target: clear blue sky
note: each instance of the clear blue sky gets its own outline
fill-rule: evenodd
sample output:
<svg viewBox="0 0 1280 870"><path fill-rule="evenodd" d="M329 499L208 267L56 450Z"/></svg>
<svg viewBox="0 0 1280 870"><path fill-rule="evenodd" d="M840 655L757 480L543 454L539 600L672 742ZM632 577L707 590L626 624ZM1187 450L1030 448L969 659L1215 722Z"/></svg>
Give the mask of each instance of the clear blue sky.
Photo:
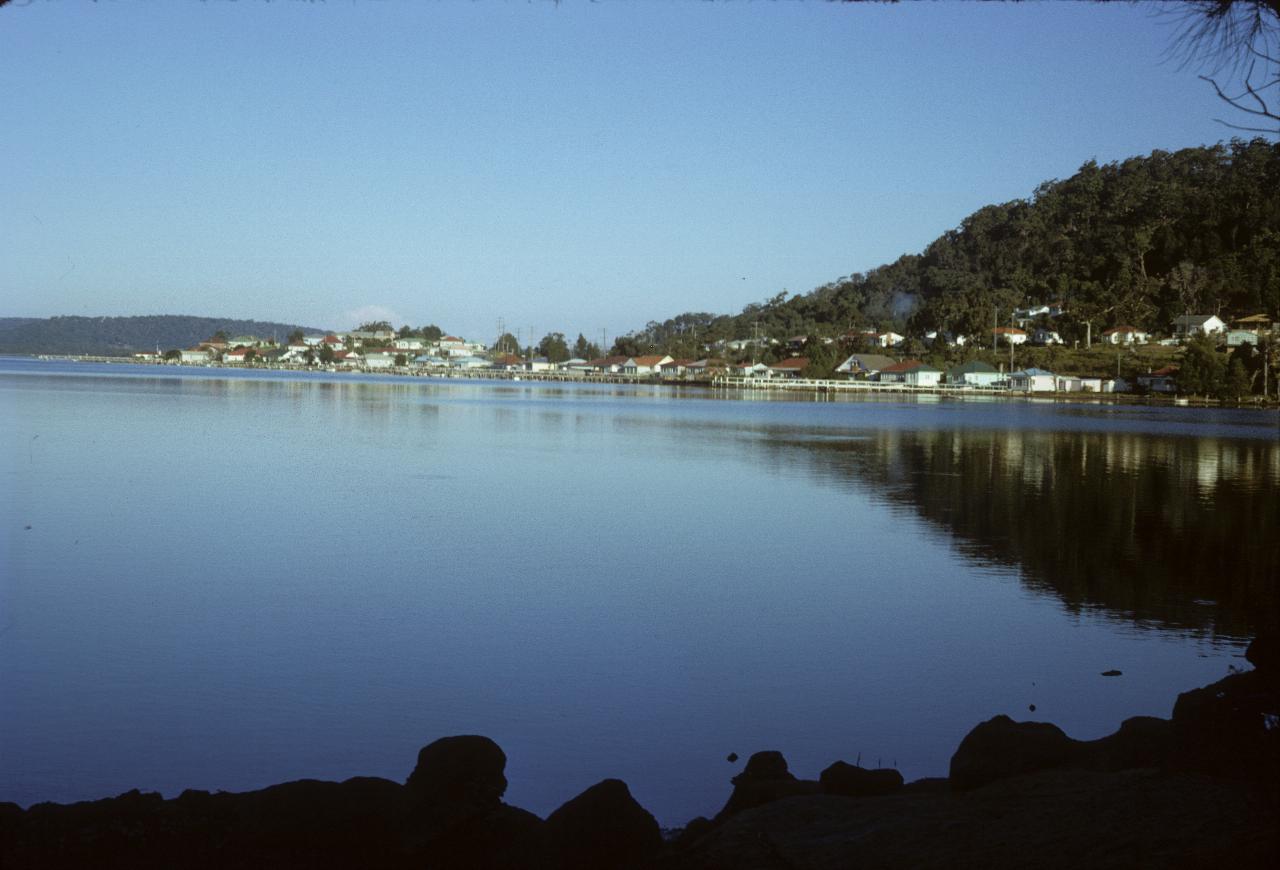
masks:
<svg viewBox="0 0 1280 870"><path fill-rule="evenodd" d="M1165 58L1175 21L1148 6L1082 3L835 5L819 2L253 2L16 2L0 9L0 316L182 314L282 320L342 329L372 315L491 340L500 316L512 330L611 336L689 310L733 312L785 289L796 293L914 252L983 204L1027 196L1043 180L1066 177L1091 158L1104 162L1231 138L1214 117L1231 117L1192 70Z"/></svg>

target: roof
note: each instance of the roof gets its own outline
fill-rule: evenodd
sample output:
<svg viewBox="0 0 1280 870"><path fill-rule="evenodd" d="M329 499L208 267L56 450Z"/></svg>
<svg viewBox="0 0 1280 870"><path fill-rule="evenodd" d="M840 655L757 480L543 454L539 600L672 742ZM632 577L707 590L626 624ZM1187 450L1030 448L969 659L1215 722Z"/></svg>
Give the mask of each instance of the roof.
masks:
<svg viewBox="0 0 1280 870"><path fill-rule="evenodd" d="M775 369L794 370L803 369L810 363L807 357L793 357L782 361L769 367Z"/></svg>
<svg viewBox="0 0 1280 870"><path fill-rule="evenodd" d="M1132 326L1124 325L1119 325L1106 330L1101 334L1106 335L1120 333L1136 333L1142 331Z"/></svg>
<svg viewBox="0 0 1280 870"><path fill-rule="evenodd" d="M1216 315L1208 314L1195 314L1193 315L1185 315L1175 318L1174 323L1180 325L1197 325L1202 324L1211 319L1216 318Z"/></svg>
<svg viewBox="0 0 1280 870"><path fill-rule="evenodd" d="M1025 330L1014 327L994 327L993 332L997 334L1020 334L1024 335L1026 334Z"/></svg>
<svg viewBox="0 0 1280 870"><path fill-rule="evenodd" d="M866 354L858 353L850 356L840 365L843 365L852 361L864 370L871 371L882 370L887 366L893 365L895 362L892 357L876 354Z"/></svg>
<svg viewBox="0 0 1280 870"><path fill-rule="evenodd" d="M441 342L446 342L463 343L464 339L451 335L447 335L438 340Z"/></svg>
<svg viewBox="0 0 1280 870"><path fill-rule="evenodd" d="M668 359L668 355L647 355L629 358L639 366L655 366Z"/></svg>
<svg viewBox="0 0 1280 870"><path fill-rule="evenodd" d="M1171 376L1177 373L1179 369L1179 366L1175 364L1170 364L1152 372L1151 372L1149 376L1156 377L1166 377Z"/></svg>
<svg viewBox="0 0 1280 870"><path fill-rule="evenodd" d="M1053 373L1036 367L1032 367L1021 371L1013 373L1010 377L1017 377L1021 376L1026 377L1044 376L1053 377L1057 376Z"/></svg>
<svg viewBox="0 0 1280 870"><path fill-rule="evenodd" d="M609 356L592 360L588 363L593 367L604 367L616 365L621 365L627 361L630 357L622 356Z"/></svg>

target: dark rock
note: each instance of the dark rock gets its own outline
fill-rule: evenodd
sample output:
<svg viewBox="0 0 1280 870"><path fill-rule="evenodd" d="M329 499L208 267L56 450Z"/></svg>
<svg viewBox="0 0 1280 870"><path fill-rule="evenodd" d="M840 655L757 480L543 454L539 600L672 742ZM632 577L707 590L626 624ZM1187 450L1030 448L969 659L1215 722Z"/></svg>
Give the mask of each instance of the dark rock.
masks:
<svg viewBox="0 0 1280 870"><path fill-rule="evenodd" d="M613 868L633 866L652 857L663 846L659 825L652 815L636 802L625 783L616 779L606 779L567 802L547 818L545 828L548 846L565 867Z"/></svg>
<svg viewBox="0 0 1280 870"><path fill-rule="evenodd" d="M735 763L739 757L736 752L730 752L727 757L726 760L731 763Z"/></svg>
<svg viewBox="0 0 1280 870"><path fill-rule="evenodd" d="M743 810L794 795L819 793L822 789L817 782L799 780L789 772L787 763L781 753L776 751L760 751L751 756L743 772L731 779L735 788L727 803L714 820L720 821Z"/></svg>
<svg viewBox="0 0 1280 870"><path fill-rule="evenodd" d="M1101 673L1102 676L1107 677L1116 677L1122 675L1122 671L1115 669L1111 669Z"/></svg>
<svg viewBox="0 0 1280 870"><path fill-rule="evenodd" d="M837 761L824 770L818 778L824 793L854 797L867 796L876 796L890 794L902 788L904 783L902 775L896 769L866 769L841 761Z"/></svg>
<svg viewBox="0 0 1280 870"><path fill-rule="evenodd" d="M506 755L490 737L463 735L438 739L420 750L416 766L407 779L406 786L414 799L433 807L448 807L454 812L478 812L498 806L508 785L504 774Z"/></svg>
<svg viewBox="0 0 1280 870"><path fill-rule="evenodd" d="M1213 774L1256 779L1275 779L1280 773L1280 693L1263 672L1255 670L1229 676L1209 686L1179 694L1172 714L1177 765Z"/></svg>
<svg viewBox="0 0 1280 870"><path fill-rule="evenodd" d="M1245 656L1255 669L1274 678L1280 670L1280 642L1274 632L1264 631L1258 633L1248 646Z"/></svg>
<svg viewBox="0 0 1280 870"><path fill-rule="evenodd" d="M1004 778L1059 766L1065 763L1071 755L1073 742L1061 729L1049 723L1015 722L1007 716L1001 715L976 726L961 742L950 761L950 779L954 789L970 789Z"/></svg>
<svg viewBox="0 0 1280 870"><path fill-rule="evenodd" d="M1097 770L1115 771L1138 768L1162 768L1169 763L1174 747L1174 730L1171 720L1143 716L1126 719L1116 732L1101 739L1075 744L1073 766L1085 767Z"/></svg>
<svg viewBox="0 0 1280 870"><path fill-rule="evenodd" d="M672 845L676 850L687 848L707 833L714 829L715 825L710 819L700 816L694 818L685 825L672 840Z"/></svg>

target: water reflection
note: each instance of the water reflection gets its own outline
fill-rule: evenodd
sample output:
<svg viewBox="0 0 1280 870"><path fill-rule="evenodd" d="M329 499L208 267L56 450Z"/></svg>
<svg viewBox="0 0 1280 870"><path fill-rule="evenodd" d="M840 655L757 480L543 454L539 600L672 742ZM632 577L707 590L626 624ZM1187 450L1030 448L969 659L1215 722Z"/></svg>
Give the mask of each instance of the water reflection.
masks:
<svg viewBox="0 0 1280 870"><path fill-rule="evenodd" d="M907 508L954 537L963 552L976 559L1021 567L1023 582L1035 591L1058 596L1069 609L1102 608L1114 617L1171 628L1243 637L1277 614L1280 553L1280 443L1211 438L1164 438L1128 433L938 430L920 431L873 430L854 438L768 436L759 442L773 456L801 456L818 478L839 477L867 488L878 497Z"/></svg>

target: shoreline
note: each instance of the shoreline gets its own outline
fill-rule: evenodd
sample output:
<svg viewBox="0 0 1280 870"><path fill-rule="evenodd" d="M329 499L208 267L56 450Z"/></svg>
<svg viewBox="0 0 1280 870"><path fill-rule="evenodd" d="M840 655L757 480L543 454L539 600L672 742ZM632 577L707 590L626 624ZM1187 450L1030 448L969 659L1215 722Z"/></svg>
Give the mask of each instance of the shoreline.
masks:
<svg viewBox="0 0 1280 870"><path fill-rule="evenodd" d="M931 387L861 381L779 378L743 378L720 376L707 379L666 378L650 375L603 374L572 372L528 372L487 369L457 370L398 367L382 368L264 364L245 365L216 362L193 364L169 361L145 361L122 357L61 354L26 354L10 358L199 370L266 371L294 373L379 375L402 378L429 378L439 380L481 380L522 382L604 384L700 388L750 398L752 393L793 393L828 399L843 395L925 396L935 398L1051 402L1068 404L1127 405L1143 407L1221 408L1256 410L1280 410L1280 398L1255 397L1245 402L1231 402L1205 396L1180 396L1169 394L1152 394L1039 391L1014 391L1009 389L943 385Z"/></svg>
<svg viewBox="0 0 1280 870"><path fill-rule="evenodd" d="M6 868L103 866L152 867L180 866L563 868L699 868L916 866L1217 866L1270 867L1280 854L1280 667L1275 640L1268 635L1253 640L1246 655L1253 668L1178 695L1171 718L1133 717L1098 740L1073 740L1053 724L996 716L973 727L951 756L949 777L904 783L899 772L834 761L817 780L798 779L778 751L757 751L731 781L732 790L720 812L665 833L619 779L604 779L542 818L504 802L506 754L487 736L444 737L423 747L405 783L360 776L340 783L301 780L238 793L187 790L173 800L135 790L113 798L69 804L0 805L0 858Z"/></svg>

